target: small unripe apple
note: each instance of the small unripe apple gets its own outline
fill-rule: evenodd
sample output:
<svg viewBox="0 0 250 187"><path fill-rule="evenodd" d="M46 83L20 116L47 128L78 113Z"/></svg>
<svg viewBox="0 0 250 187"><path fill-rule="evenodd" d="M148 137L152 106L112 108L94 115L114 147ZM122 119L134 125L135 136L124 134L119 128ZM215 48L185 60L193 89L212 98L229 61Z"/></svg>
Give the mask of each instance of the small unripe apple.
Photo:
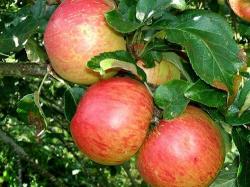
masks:
<svg viewBox="0 0 250 187"><path fill-rule="evenodd" d="M103 80L91 86L80 101L76 112L72 120L70 127L72 136L79 149L95 162L106 165L115 165L123 163L136 153L144 141L152 117L153 109L153 103L152 98L147 89L143 84L130 78L112 78L107 80Z"/></svg>
<svg viewBox="0 0 250 187"><path fill-rule="evenodd" d="M160 62L155 62L155 66L151 68L147 68L143 67L142 62L143 61L138 61L137 64L143 69L146 74L147 78L147 82L152 84L154 85L158 85L163 84L171 80L176 79L180 79L180 71L171 63L167 61L163 60Z"/></svg>
<svg viewBox="0 0 250 187"><path fill-rule="evenodd" d="M84 84L91 84L96 82L101 79L107 78L114 75L116 71L112 71L108 73L102 78L98 73L94 72L86 67L86 62L100 53L126 49L125 41L123 37L110 28L105 21L104 14L113 8L111 0L64 0L58 7L50 18L44 36L44 44L53 68L62 78L75 83Z"/></svg>
<svg viewBox="0 0 250 187"><path fill-rule="evenodd" d="M250 1L248 0L229 0L229 3L232 9L235 13L237 15L243 19L244 20L250 22Z"/></svg>
<svg viewBox="0 0 250 187"><path fill-rule="evenodd" d="M209 186L214 180L221 168L224 162L225 153L224 142L220 130L207 114L197 107L188 106L185 112L180 116L171 120L162 120L154 130L147 138L142 146L138 155L137 165L140 173L144 180L155 187L188 187Z"/></svg>

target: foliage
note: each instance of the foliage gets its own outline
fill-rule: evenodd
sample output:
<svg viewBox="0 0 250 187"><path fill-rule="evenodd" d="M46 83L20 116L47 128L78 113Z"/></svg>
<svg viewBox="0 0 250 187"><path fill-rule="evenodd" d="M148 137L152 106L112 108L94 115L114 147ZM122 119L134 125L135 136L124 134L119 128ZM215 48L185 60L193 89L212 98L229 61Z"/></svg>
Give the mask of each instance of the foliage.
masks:
<svg viewBox="0 0 250 187"><path fill-rule="evenodd" d="M171 119L181 114L185 109L188 103L202 107L214 120L220 124L225 134L228 134L228 144L232 145L228 151L224 168L211 186L236 186L243 187L250 186L249 172L250 164L250 78L249 70L250 48L249 44L250 36L250 24L235 16L225 0L191 0L187 1L159 0L118 0L116 9L105 14L106 20L110 27L123 34L127 42L127 50L101 54L91 59L88 63L88 67L102 74L108 69L118 67L131 72L120 72L120 76L131 76L146 81L146 74L135 64L139 60L143 60L145 67L153 67L155 62L159 62L163 59L169 59L182 72L182 80L174 80L156 88L150 85L158 111L163 118ZM48 72L43 78L24 75L20 77L2 75L0 71L0 132L4 132L16 142L19 147L12 146L3 142L0 135L0 186L53 186L52 181L20 156L17 151L23 151L38 165L68 186L147 186L140 177L136 169L134 156L129 162L122 166L104 166L94 163L78 151L70 135L69 122L73 115L79 100L87 87L66 82L58 77L49 67ZM43 44L43 33L50 16L58 5L49 3L44 0L1 0L0 5L0 69L2 64L31 63L47 63L48 59ZM181 60L175 60L177 55Z"/></svg>

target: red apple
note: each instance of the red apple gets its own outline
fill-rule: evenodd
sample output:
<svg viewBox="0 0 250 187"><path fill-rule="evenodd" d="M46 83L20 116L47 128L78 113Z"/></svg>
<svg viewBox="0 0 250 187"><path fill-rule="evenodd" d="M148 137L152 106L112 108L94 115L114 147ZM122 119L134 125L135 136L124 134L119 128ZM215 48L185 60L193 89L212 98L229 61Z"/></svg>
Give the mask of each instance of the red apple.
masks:
<svg viewBox="0 0 250 187"><path fill-rule="evenodd" d="M155 62L155 66L151 68L147 68L143 67L142 62L140 61L136 63L143 69L146 74L147 78L147 82L152 84L154 85L158 85L163 84L171 80L176 79L180 79L180 71L170 62L164 60L160 62Z"/></svg>
<svg viewBox="0 0 250 187"><path fill-rule="evenodd" d="M236 14L244 20L250 22L250 1L248 0L229 0L229 3L232 9L235 13Z"/></svg>
<svg viewBox="0 0 250 187"><path fill-rule="evenodd" d="M152 98L145 86L141 83L130 78L112 78L110 79L101 81L91 86L81 99L76 112L72 120L70 128L73 139L81 151L86 154L89 158L98 163L108 165L115 165L120 164L127 160L138 151L144 140L152 117L153 109L153 105Z"/></svg>
<svg viewBox="0 0 250 187"><path fill-rule="evenodd" d="M98 73L92 71L86 67L86 62L90 60L93 57L103 52L107 52L126 49L125 45L125 41L122 36L117 33L108 26L105 21L104 14L108 11L115 7L112 6L113 1L109 0L65 0L60 4L51 17L46 28L44 36L44 44L53 68L62 78L75 83L84 84L91 84L101 79L109 77L115 74L115 71L107 73L105 77L101 77Z"/></svg>
<svg viewBox="0 0 250 187"><path fill-rule="evenodd" d="M138 155L137 166L142 177L150 184L155 187L199 187L207 186L212 183L221 168L223 164L225 155L224 142L220 130L207 114L200 109L192 106L188 106L185 112L180 116L172 120L162 120L156 128L147 138Z"/></svg>

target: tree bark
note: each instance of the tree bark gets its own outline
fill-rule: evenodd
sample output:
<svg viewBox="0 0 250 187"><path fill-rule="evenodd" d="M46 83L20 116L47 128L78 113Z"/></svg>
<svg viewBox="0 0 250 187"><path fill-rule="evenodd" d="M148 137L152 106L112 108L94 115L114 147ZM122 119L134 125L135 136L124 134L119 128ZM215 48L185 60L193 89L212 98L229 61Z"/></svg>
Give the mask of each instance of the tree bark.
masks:
<svg viewBox="0 0 250 187"><path fill-rule="evenodd" d="M47 70L47 64L29 63L6 63L0 62L0 77L11 76L18 77L31 76L42 77L46 74Z"/></svg>

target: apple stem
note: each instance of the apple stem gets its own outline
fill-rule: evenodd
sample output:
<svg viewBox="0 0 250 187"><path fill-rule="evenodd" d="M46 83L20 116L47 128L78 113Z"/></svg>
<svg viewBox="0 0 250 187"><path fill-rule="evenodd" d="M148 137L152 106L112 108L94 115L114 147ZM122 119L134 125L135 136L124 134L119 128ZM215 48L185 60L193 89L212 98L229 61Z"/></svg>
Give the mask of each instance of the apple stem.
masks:
<svg viewBox="0 0 250 187"><path fill-rule="evenodd" d="M153 94L149 86L145 81L144 84L152 97L153 97Z"/></svg>
<svg viewBox="0 0 250 187"><path fill-rule="evenodd" d="M65 85L67 89L70 89L71 88L69 84L61 78L53 71L52 67L50 67L50 73L49 71L50 76L54 78L56 80L60 82L64 85Z"/></svg>

